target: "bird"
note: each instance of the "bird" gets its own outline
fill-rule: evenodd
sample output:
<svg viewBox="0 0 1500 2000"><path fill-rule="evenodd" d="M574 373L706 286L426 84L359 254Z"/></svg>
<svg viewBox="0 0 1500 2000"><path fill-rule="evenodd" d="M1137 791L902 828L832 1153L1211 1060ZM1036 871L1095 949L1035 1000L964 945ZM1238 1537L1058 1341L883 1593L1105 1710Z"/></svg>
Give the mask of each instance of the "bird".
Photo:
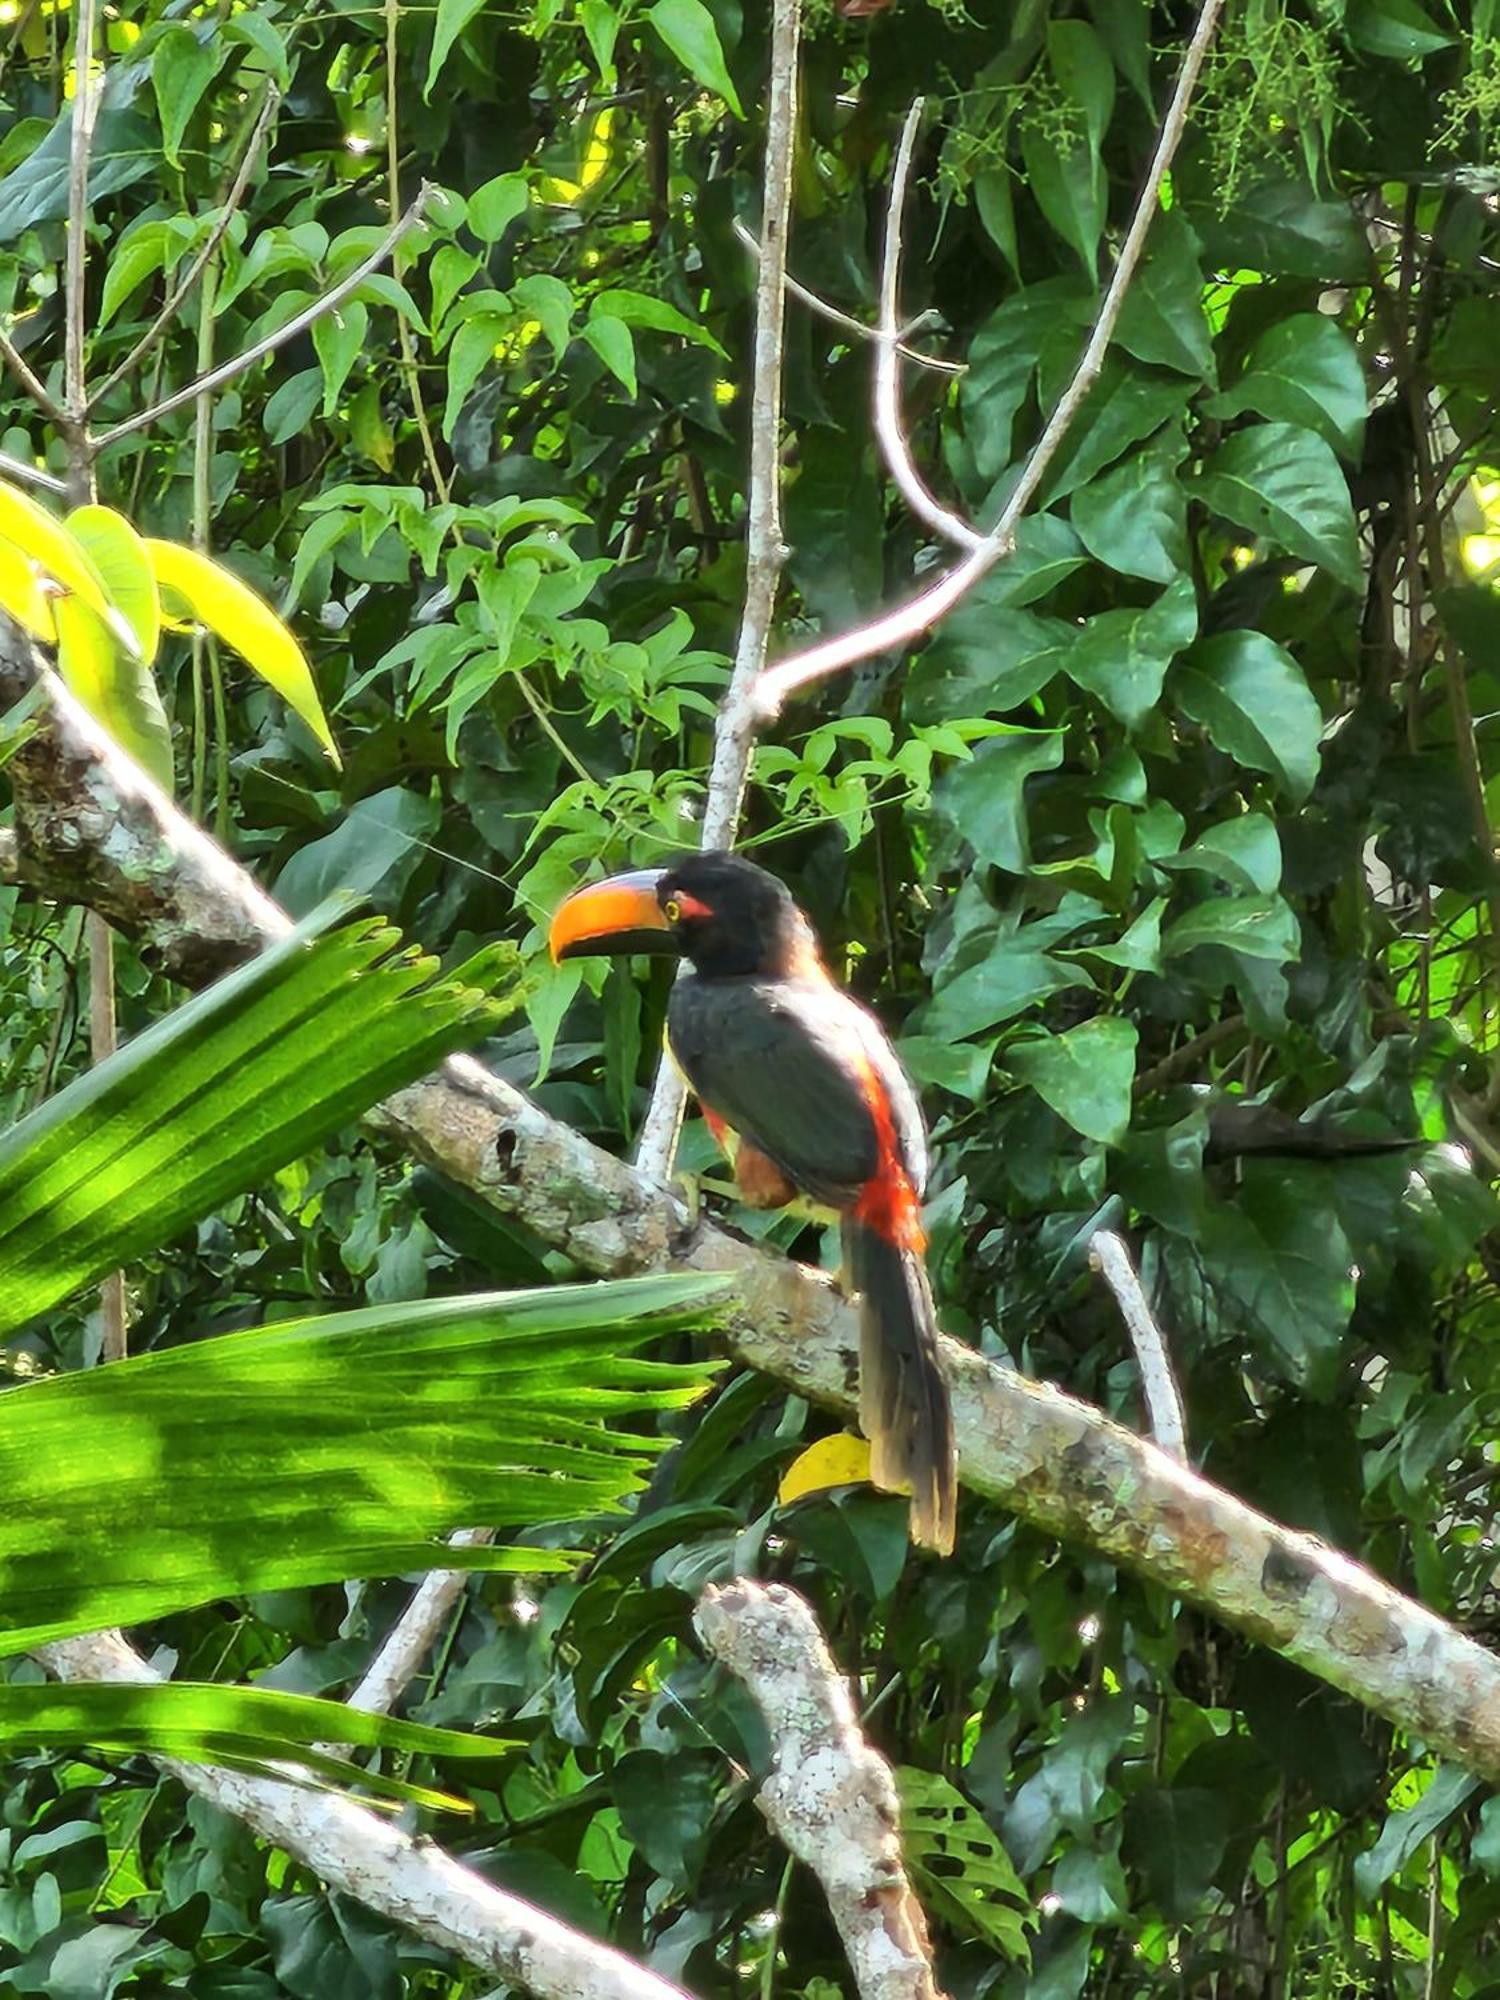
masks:
<svg viewBox="0 0 1500 2000"><path fill-rule="evenodd" d="M946 1555L954 1546L957 1474L953 1419L928 1274L921 1204L928 1168L927 1137L916 1093L875 1017L835 982L822 962L812 925L778 877L734 853L706 850L663 867L630 871L581 887L560 903L549 928L554 963L588 955L675 954L691 969L674 983L667 1014L666 1045L733 1166L741 1196L756 1207L782 1207L800 1194L839 1215L846 1279L861 1301L860 1422L871 1448L871 1479L878 1488L909 1494L911 1540Z"/></svg>

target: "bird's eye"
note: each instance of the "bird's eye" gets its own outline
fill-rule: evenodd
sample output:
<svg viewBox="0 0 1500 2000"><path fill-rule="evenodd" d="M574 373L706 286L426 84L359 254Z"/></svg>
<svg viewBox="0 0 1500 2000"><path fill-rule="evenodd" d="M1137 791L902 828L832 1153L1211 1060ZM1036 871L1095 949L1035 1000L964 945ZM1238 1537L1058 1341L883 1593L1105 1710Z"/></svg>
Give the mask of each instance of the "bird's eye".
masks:
<svg viewBox="0 0 1500 2000"><path fill-rule="evenodd" d="M669 923L676 924L682 919L682 905L676 897L667 900L664 906L664 913Z"/></svg>

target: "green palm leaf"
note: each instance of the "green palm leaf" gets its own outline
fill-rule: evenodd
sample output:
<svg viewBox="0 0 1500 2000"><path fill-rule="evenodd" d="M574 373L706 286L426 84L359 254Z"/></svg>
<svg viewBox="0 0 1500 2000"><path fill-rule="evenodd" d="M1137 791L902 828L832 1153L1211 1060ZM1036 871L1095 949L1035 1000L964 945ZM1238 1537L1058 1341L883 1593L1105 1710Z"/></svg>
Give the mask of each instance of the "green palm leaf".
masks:
<svg viewBox="0 0 1500 2000"><path fill-rule="evenodd" d="M454 976L440 976L435 961L402 945L399 934L382 922L361 920L319 939L330 918L325 913L167 1018L0 1137L0 1336L51 1308L74 1291L147 1252L225 1200L263 1181L386 1094L421 1075L446 1053L507 1010L479 989L506 977L508 996L518 991L511 957L487 953Z"/></svg>
<svg viewBox="0 0 1500 2000"><path fill-rule="evenodd" d="M529 1571L559 1568L569 1557L536 1547L446 1549L439 1537L461 1522L515 1529L588 1515L639 1490L666 1439L622 1428L643 1415L681 1407L702 1391L714 1364L674 1365L638 1358L645 1342L702 1318L727 1281L689 1274L393 1306L280 1324L13 1389L0 1396L0 1491L7 1497L0 1537L0 1653L111 1624L128 1624L226 1595L442 1566Z"/></svg>
<svg viewBox="0 0 1500 2000"><path fill-rule="evenodd" d="M334 1701L262 1689L199 1683L84 1683L61 1688L51 1684L0 1685L0 1746L7 1750L91 1748L124 1755L147 1753L266 1774L268 1766L291 1764L333 1785L359 1787L379 1797L410 1801L439 1809L468 1810L463 1801L434 1788L359 1767L323 1747L328 1741L450 1759L496 1759L515 1749L512 1743L362 1712Z"/></svg>

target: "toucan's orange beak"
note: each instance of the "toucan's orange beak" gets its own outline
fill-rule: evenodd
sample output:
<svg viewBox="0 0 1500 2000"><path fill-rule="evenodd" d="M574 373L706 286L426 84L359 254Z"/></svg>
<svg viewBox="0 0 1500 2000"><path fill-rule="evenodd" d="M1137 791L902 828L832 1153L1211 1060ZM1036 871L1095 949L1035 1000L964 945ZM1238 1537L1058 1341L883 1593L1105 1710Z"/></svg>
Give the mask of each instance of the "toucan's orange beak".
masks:
<svg viewBox="0 0 1500 2000"><path fill-rule="evenodd" d="M642 870L617 875L572 893L559 907L550 925L549 944L553 963L580 956L675 952L678 947L656 893L664 870Z"/></svg>

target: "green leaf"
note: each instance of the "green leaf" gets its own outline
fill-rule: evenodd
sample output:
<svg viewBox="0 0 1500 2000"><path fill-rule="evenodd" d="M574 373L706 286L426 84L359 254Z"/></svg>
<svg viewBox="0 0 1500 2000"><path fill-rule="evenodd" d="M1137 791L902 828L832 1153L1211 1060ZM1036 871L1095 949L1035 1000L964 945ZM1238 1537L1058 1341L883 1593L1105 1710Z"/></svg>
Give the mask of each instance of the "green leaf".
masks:
<svg viewBox="0 0 1500 2000"><path fill-rule="evenodd" d="M443 1566L532 1574L569 1566L553 1546L441 1547L439 1536L466 1520L512 1529L582 1517L640 1490L668 1441L641 1432L640 1417L681 1408L701 1393L713 1364L674 1365L635 1358L646 1342L698 1320L725 1289L722 1277L662 1277L386 1306L235 1333L18 1388L0 1397L0 1468L17 1517L0 1548L1 1646L14 1652L75 1631L139 1622L222 1596L428 1568L441 1548ZM110 1510L98 1507L101 1484L113 1494Z"/></svg>
<svg viewBox="0 0 1500 2000"><path fill-rule="evenodd" d="M174 269L186 247L183 234L166 221L151 221L138 227L113 250L106 270L97 323L101 329L109 324L121 307L146 280L157 273Z"/></svg>
<svg viewBox="0 0 1500 2000"><path fill-rule="evenodd" d="M525 173L513 172L498 176L484 183L468 197L468 225L483 243L496 243L503 237L512 222L527 211L530 201L529 181ZM464 256L455 246L444 246L454 255ZM434 280L435 318L440 316L436 304L436 280Z"/></svg>
<svg viewBox="0 0 1500 2000"><path fill-rule="evenodd" d="M606 0L577 0L576 12L587 38L601 81L607 87L612 87L616 74L614 53L621 22L619 12Z"/></svg>
<svg viewBox="0 0 1500 2000"><path fill-rule="evenodd" d="M354 363L369 343L369 315L367 307L356 301L347 301L337 309L323 313L313 326L312 337L323 375L323 416L332 416Z"/></svg>
<svg viewBox="0 0 1500 2000"><path fill-rule="evenodd" d="M1113 340L1138 360L1165 366L1212 384L1218 379L1211 332L1203 304L1204 287L1195 235L1181 212L1173 210L1155 217L1144 258L1127 292Z"/></svg>
<svg viewBox="0 0 1500 2000"><path fill-rule="evenodd" d="M1273 325L1253 347L1242 379L1204 406L1208 415L1227 419L1251 409L1264 417L1310 428L1353 463L1358 463L1362 449L1368 395L1357 349L1335 321L1320 314L1296 314Z"/></svg>
<svg viewBox="0 0 1500 2000"><path fill-rule="evenodd" d="M594 350L604 364L621 384L630 398L635 401L639 393L633 335L625 322L607 313L595 313L582 329L582 337Z"/></svg>
<svg viewBox="0 0 1500 2000"><path fill-rule="evenodd" d="M1188 565L1186 498L1175 471L1187 451L1182 432L1174 423L1148 446L1080 488L1073 496L1070 512L1072 523L1089 552L1118 573L1167 584L1183 577Z"/></svg>
<svg viewBox="0 0 1500 2000"><path fill-rule="evenodd" d="M1047 28L1048 64L1065 97L1083 112L1090 145L1096 155L1110 124L1115 95L1114 65L1096 30L1082 19L1052 19Z"/></svg>
<svg viewBox="0 0 1500 2000"><path fill-rule="evenodd" d="M156 44L152 60L152 81L161 120L163 153L173 168L181 166L180 149L187 125L223 60L224 47L212 25L198 31L185 26L168 27Z"/></svg>
<svg viewBox="0 0 1500 2000"><path fill-rule="evenodd" d="M667 1756L641 1749L616 1760L611 1773L611 1789L624 1831L658 1875L686 1893L695 1887L707 1857L711 1827L719 1800L719 1762L708 1753L688 1752Z"/></svg>
<svg viewBox="0 0 1500 2000"><path fill-rule="evenodd" d="M1091 984L1085 972L1032 947L1028 949L1010 936L997 940L994 949L983 959L940 981L931 1000L913 1017L912 1029L938 1043L960 1040L996 1027L1040 1004L1058 990Z"/></svg>
<svg viewBox="0 0 1500 2000"><path fill-rule="evenodd" d="M1063 740L1059 734L1025 732L981 744L971 760L949 771L934 790L934 807L951 824L957 837L972 847L979 859L1018 874L1025 871L1029 858L1024 799L1025 782L1034 774L1056 768L1063 757Z"/></svg>
<svg viewBox="0 0 1500 2000"><path fill-rule="evenodd" d="M173 756L170 730L151 671L142 660L127 652L92 607L79 596L61 597L53 607L58 643L58 668L64 682L96 722L170 795L173 784Z"/></svg>
<svg viewBox="0 0 1500 2000"><path fill-rule="evenodd" d="M907 719L922 725L1016 709L1049 684L1061 665L1076 629L1061 620L1007 607L1004 601L1005 569L1003 565L980 584L941 625L909 674L905 697Z"/></svg>
<svg viewBox="0 0 1500 2000"><path fill-rule="evenodd" d="M1117 1017L1101 1015L1059 1035L1046 1034L1012 1044L1004 1053L1005 1066L1024 1083L1028 1084L1063 1120L1087 1138L1106 1146L1119 1145L1129 1128L1137 1039L1135 1023Z"/></svg>
<svg viewBox="0 0 1500 2000"><path fill-rule="evenodd" d="M0 1332L22 1325L103 1274L154 1250L190 1221L264 1179L401 1083L412 1081L492 1011L483 995L456 980L438 979L433 961L399 949L399 936L385 926L354 924L314 946L305 930L207 990L0 1136Z"/></svg>
<svg viewBox="0 0 1500 2000"><path fill-rule="evenodd" d="M439 247L433 255L427 268L431 300L432 321L434 329L440 329L450 308L465 286L482 267L482 258L449 242Z"/></svg>
<svg viewBox="0 0 1500 2000"><path fill-rule="evenodd" d="M1205 728L1215 745L1240 764L1270 773L1297 803L1309 794L1318 776L1322 715L1296 661L1265 634L1232 630L1199 643L1173 674L1172 694L1182 711Z"/></svg>
<svg viewBox="0 0 1500 2000"><path fill-rule="evenodd" d="M701 0L655 0L645 10L645 17L657 35L700 85L722 97L737 118L743 119L744 112L728 70L714 17Z"/></svg>
<svg viewBox="0 0 1500 2000"><path fill-rule="evenodd" d="M524 278L513 287L511 296L517 311L533 317L538 321L556 356L561 360L569 343L573 306L573 296L567 285L549 273L534 273Z"/></svg>
<svg viewBox="0 0 1500 2000"><path fill-rule="evenodd" d="M1292 908L1279 895L1219 896L1195 905L1169 926L1164 939L1164 953L1168 959L1210 944L1279 965L1298 958L1301 934Z"/></svg>
<svg viewBox="0 0 1500 2000"><path fill-rule="evenodd" d="M1303 1162L1246 1160L1232 1202L1209 1209L1199 1241L1205 1269L1214 1288L1236 1302L1253 1329L1265 1336L1289 1379L1324 1394L1330 1386L1355 1299L1350 1245L1326 1198L1326 1171Z"/></svg>
<svg viewBox="0 0 1500 2000"><path fill-rule="evenodd" d="M1021 147L1028 188L1052 228L1078 255L1092 284L1097 280L1098 249L1106 212L1107 184L1097 151L1084 142L1061 145L1035 125L1029 123L1022 126Z"/></svg>
<svg viewBox="0 0 1500 2000"><path fill-rule="evenodd" d="M480 12L486 0L438 0L433 40L423 92L423 101L431 103L432 94L457 38Z"/></svg>
<svg viewBox="0 0 1500 2000"><path fill-rule="evenodd" d="M1092 295L1075 279L1049 279L1014 292L981 326L969 345L966 371L958 390L967 441L980 476L987 481L997 478L1009 464L1014 418L1026 399L1044 342L1057 334L1058 327L1081 327L1087 323Z"/></svg>
<svg viewBox="0 0 1500 2000"><path fill-rule="evenodd" d="M299 714L337 766L340 760L308 662L298 642L274 610L234 573L200 552L175 543L152 539L146 543L159 585L186 607L186 615L215 634L233 649Z"/></svg>
<svg viewBox="0 0 1500 2000"><path fill-rule="evenodd" d="M920 1901L950 1922L961 1937L977 1941L1009 1959L1031 1963L1026 1930L1038 1926L1031 1895L1018 1876L1002 1843L983 1817L944 1776L906 1766L898 1766L895 1774L900 1804L902 1849Z"/></svg>
<svg viewBox="0 0 1500 2000"><path fill-rule="evenodd" d="M148 1684L79 1682L68 1685L0 1685L0 1743L15 1747L94 1748L125 1756L146 1753L243 1768L284 1761L347 1786L362 1784L384 1797L416 1800L442 1808L460 1803L439 1792L361 1768L320 1748L326 1741L454 1759L492 1759L506 1755L515 1746L490 1737L403 1721L349 1707L346 1703L261 1688L179 1681Z"/></svg>
<svg viewBox="0 0 1500 2000"><path fill-rule="evenodd" d="M1355 521L1346 481L1331 447L1314 431L1283 422L1267 422L1239 432L1224 440L1196 481L1196 491L1205 505L1282 551L1323 568L1353 591L1361 588L1362 574Z"/></svg>
<svg viewBox="0 0 1500 2000"><path fill-rule="evenodd" d="M514 323L512 315L486 312L466 321L457 328L448 350L447 367L447 397L443 422L443 435L450 440L469 394L480 375L494 357L497 347L507 338Z"/></svg>
<svg viewBox="0 0 1500 2000"><path fill-rule="evenodd" d="M591 318L606 315L634 327L641 327L676 335L723 355L725 351L709 331L667 302L654 296L625 288L611 287L596 293L591 304Z"/></svg>
<svg viewBox="0 0 1500 2000"><path fill-rule="evenodd" d="M1004 256L1013 273L1019 276L1019 255L1011 177L1008 167L988 168L976 175L974 185L975 206L985 230Z"/></svg>
<svg viewBox="0 0 1500 2000"><path fill-rule="evenodd" d="M1231 887L1254 894L1274 895L1281 883L1282 855L1280 840L1275 823L1262 812L1247 812L1208 829L1190 848L1177 855L1159 858L1157 865L1168 870L1194 871L1214 876Z"/></svg>
<svg viewBox="0 0 1500 2000"><path fill-rule="evenodd" d="M1375 56L1407 61L1420 61L1434 53L1453 46L1460 37L1450 29L1440 26L1417 0L1350 0L1344 30L1353 46Z"/></svg>
<svg viewBox="0 0 1500 2000"><path fill-rule="evenodd" d="M1073 681L1098 696L1127 727L1133 730L1156 708L1168 667L1177 653L1192 642L1197 630L1196 592L1191 578L1182 574L1150 605L1140 609L1103 612L1088 620L1081 634L1060 660Z"/></svg>

